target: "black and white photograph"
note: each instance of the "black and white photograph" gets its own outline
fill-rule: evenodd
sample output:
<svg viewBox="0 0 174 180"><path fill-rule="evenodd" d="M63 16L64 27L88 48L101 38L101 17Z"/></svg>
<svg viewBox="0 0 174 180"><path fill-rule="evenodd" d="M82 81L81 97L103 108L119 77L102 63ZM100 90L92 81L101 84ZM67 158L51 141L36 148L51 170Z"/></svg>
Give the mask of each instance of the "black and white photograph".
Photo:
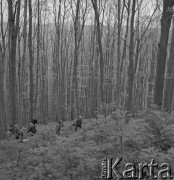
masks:
<svg viewBox="0 0 174 180"><path fill-rule="evenodd" d="M94 180L111 179L115 180L128 179L135 180L174 179L174 0L0 0L0 180Z"/></svg>

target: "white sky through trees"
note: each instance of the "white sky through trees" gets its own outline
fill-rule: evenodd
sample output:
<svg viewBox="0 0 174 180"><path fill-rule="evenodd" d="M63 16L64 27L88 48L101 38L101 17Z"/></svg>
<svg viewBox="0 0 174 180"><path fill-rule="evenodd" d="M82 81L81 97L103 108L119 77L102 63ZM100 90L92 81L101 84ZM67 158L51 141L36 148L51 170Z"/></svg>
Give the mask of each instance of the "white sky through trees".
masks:
<svg viewBox="0 0 174 180"><path fill-rule="evenodd" d="M53 22L53 24L55 19L54 15L56 14L57 17L58 11L59 5L59 1L55 0L49 0L47 1L40 1L40 8L45 11L44 12L44 14L42 10L42 17L47 19L46 21L50 22L49 23ZM160 5L162 2L158 0L137 0L137 1L140 6L141 3L141 12L142 16L151 16L153 12L156 7L157 1ZM62 10L62 17L64 13L64 11L66 11L66 20L68 22L72 22L73 15L75 12L75 1L71 0L66 0L62 1L61 12ZM109 11L112 11L111 19L114 18L114 17L117 12L117 1L115 0L106 0L106 4L104 9L107 11L104 14L105 19L107 19ZM86 23L87 25L92 23L93 21L94 14L91 2L91 0L87 0L88 6L86 19ZM7 11L8 9L7 5L7 1L2 3L3 7L4 21L7 21L8 19L8 15ZM35 16L34 14L36 14L37 10L37 0L33 0L32 3L33 5L33 16ZM23 4L24 0L22 3L21 10L21 18L23 18L23 8L24 8ZM84 11L85 5L85 0L81 4L81 9L83 9ZM103 0L104 1L100 4L104 6L105 1ZM55 12L55 3L56 5L56 10L57 12ZM101 20L102 18L102 13L100 16ZM64 5L64 1L65 3L65 8ZM45 17L45 13L47 14ZM104 22L105 25L105 20ZM66 10L65 9L66 6Z"/></svg>

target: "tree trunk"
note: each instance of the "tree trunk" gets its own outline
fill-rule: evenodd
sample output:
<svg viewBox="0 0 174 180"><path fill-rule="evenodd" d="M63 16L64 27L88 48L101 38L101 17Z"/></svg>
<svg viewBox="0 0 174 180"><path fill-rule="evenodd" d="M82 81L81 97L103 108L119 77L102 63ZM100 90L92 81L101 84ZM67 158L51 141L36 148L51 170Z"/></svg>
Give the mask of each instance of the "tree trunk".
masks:
<svg viewBox="0 0 174 180"><path fill-rule="evenodd" d="M4 73L3 68L4 66L2 54L2 48L0 43L0 112L1 116L0 121L0 140L3 139L4 139L6 133L5 132L5 124L6 126L5 118L4 103Z"/></svg>
<svg viewBox="0 0 174 180"><path fill-rule="evenodd" d="M122 72L121 77L124 77L126 73L126 69L125 71L126 67L125 64L126 64L127 44L128 39L129 27L130 13L131 5L131 1L128 1L127 4L127 9L126 7L127 11L126 26L126 28L124 38L123 47L121 59L120 72ZM124 89L121 97L122 98L122 102L121 100L120 103L124 108L126 102L125 102L126 100L125 99L126 89L124 88L126 83L126 78L122 78L121 81L121 85L120 83L121 89Z"/></svg>
<svg viewBox="0 0 174 180"><path fill-rule="evenodd" d="M100 102L104 102L104 65L103 52L102 43L101 30L99 16L99 12L97 2L97 0L91 0L92 2L95 15L96 24L97 28L97 37L99 49L100 57Z"/></svg>
<svg viewBox="0 0 174 180"><path fill-rule="evenodd" d="M134 75L134 23L135 15L136 9L135 11L136 4L136 0L133 0L132 7L131 21L130 28L130 37L129 54L129 58L128 75L128 94L127 105L126 109L131 112L133 109L132 97L133 93L133 89Z"/></svg>
<svg viewBox="0 0 174 180"><path fill-rule="evenodd" d="M27 35L27 3L28 1L26 0L24 6L24 17L23 32L23 49L22 60L21 64L22 62L21 73L21 81L20 85L21 83L20 93L19 91L21 98L20 96L21 100L21 111L22 115L21 116L22 120L22 124L25 125L27 124L26 119L24 104L25 102L24 103L24 98L25 98L23 94L24 89L25 75L25 65L26 55Z"/></svg>
<svg viewBox="0 0 174 180"><path fill-rule="evenodd" d="M174 18L173 20L173 24L172 37L170 51L169 59L168 59L166 67L166 76L164 84L163 106L164 110L171 112L172 102L173 98L174 82Z"/></svg>
<svg viewBox="0 0 174 180"><path fill-rule="evenodd" d="M76 11L74 25L74 36L75 40L74 55L73 74L72 85L71 104L71 109L72 107L71 114L71 119L75 119L74 118L77 114L78 104L78 100L77 96L78 96L77 92L78 88L77 75L78 57L78 36L79 30L78 32L79 28L79 12L80 0L78 0L77 3L76 7Z"/></svg>
<svg viewBox="0 0 174 180"><path fill-rule="evenodd" d="M37 17L37 56L36 71L36 89L34 101L35 105L34 109L35 107L35 116L37 113L37 109L38 105L37 107L38 103L37 105L38 91L38 85L39 67L40 51L40 4L39 0L37 2L37 12L38 10L37 14L38 12Z"/></svg>
<svg viewBox="0 0 174 180"><path fill-rule="evenodd" d="M167 52L168 42L169 33L171 22L172 15L170 10L169 12L169 8L172 8L174 4L173 0L163 0L163 11L161 21L161 35L158 47L157 58L156 76L155 86L154 101L154 102L157 106L162 107L163 92L164 82L165 68Z"/></svg>
<svg viewBox="0 0 174 180"><path fill-rule="evenodd" d="M33 119L33 59L32 44L32 0L29 0L28 4L29 12L29 27L28 42L29 53L30 61L30 65L29 69L30 73L30 119L29 117L30 121Z"/></svg>
<svg viewBox="0 0 174 180"><path fill-rule="evenodd" d="M13 2L12 0L8 0L8 14L9 32L9 96L10 114L10 120L12 124L16 124L17 123L16 114L16 76L16 45L18 32L19 26L20 8L21 0L17 0L15 8L16 8L16 13L15 15L13 11ZM16 14L16 18L15 17Z"/></svg>
<svg viewBox="0 0 174 180"><path fill-rule="evenodd" d="M120 103L120 84L121 82L120 69L121 53L121 29L122 24L121 21L121 3L122 2L118 1L118 32L117 39L118 43L117 48L117 98L116 98L118 106Z"/></svg>
<svg viewBox="0 0 174 180"><path fill-rule="evenodd" d="M78 87L77 70L79 58L79 47L80 45L83 32L85 23L85 17L87 6L87 0L86 3L86 7L82 15L82 25L80 25L80 2L82 1L78 0L77 0L76 9L75 17L74 22L74 42L75 40L74 45L75 43L74 52L74 58L73 71L72 88L72 94L71 99L72 97L71 103L72 112L71 110L71 116L73 119L75 115L79 114L79 107L78 102L79 104L78 91Z"/></svg>

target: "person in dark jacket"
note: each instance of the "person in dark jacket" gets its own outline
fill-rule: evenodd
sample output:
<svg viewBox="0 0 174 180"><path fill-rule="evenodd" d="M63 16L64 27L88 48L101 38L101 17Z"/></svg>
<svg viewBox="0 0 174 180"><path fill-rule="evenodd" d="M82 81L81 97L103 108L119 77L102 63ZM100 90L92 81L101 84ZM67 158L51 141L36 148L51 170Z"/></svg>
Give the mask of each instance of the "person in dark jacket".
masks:
<svg viewBox="0 0 174 180"><path fill-rule="evenodd" d="M36 123L37 125L38 123L36 119L34 119L30 122L28 130L28 134L33 135L34 133L35 135L37 131L36 127Z"/></svg>
<svg viewBox="0 0 174 180"><path fill-rule="evenodd" d="M14 125L10 125L10 126L7 131L7 134L8 138L13 136L14 134Z"/></svg>
<svg viewBox="0 0 174 180"><path fill-rule="evenodd" d="M80 129L81 127L82 129L82 116L79 116L76 120L72 125L75 126L75 132L79 126Z"/></svg>
<svg viewBox="0 0 174 180"><path fill-rule="evenodd" d="M10 138L12 138L12 137L16 139L20 139L20 133L19 126L17 125L11 125L8 130L7 132L7 136Z"/></svg>

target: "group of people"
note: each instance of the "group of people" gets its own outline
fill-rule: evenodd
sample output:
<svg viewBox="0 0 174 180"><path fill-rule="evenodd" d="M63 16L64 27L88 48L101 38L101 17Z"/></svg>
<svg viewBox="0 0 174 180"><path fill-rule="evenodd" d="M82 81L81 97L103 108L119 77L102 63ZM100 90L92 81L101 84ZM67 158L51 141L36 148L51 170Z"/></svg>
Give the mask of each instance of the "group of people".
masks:
<svg viewBox="0 0 174 180"><path fill-rule="evenodd" d="M32 135L36 134L37 130L36 128L36 124L38 124L38 121L35 119L33 119L30 123L27 128L23 127L20 129L18 125L11 125L7 131L7 136L8 138L11 137L9 138L13 137L13 138L22 140L27 137L30 136L34 136Z"/></svg>
<svg viewBox="0 0 174 180"><path fill-rule="evenodd" d="M11 125L7 131L7 137L12 137L16 139L19 139L23 141L26 138L30 136L33 136L37 131L36 126L38 123L39 122L35 119L33 119L29 124L28 128L23 127L20 129L18 125ZM75 126L75 131L77 131L77 128L82 128L82 117L81 115L75 120L76 121L72 123L72 126ZM57 125L56 126L55 131L57 135L60 135L60 132L63 125L62 122L58 121Z"/></svg>
<svg viewBox="0 0 174 180"><path fill-rule="evenodd" d="M77 131L77 128L82 128L82 115L78 116L79 117L75 120L76 121L72 123L72 126L75 126L75 131ZM58 121L57 125L56 126L55 131L57 135L60 135L61 127L63 126L62 122Z"/></svg>

